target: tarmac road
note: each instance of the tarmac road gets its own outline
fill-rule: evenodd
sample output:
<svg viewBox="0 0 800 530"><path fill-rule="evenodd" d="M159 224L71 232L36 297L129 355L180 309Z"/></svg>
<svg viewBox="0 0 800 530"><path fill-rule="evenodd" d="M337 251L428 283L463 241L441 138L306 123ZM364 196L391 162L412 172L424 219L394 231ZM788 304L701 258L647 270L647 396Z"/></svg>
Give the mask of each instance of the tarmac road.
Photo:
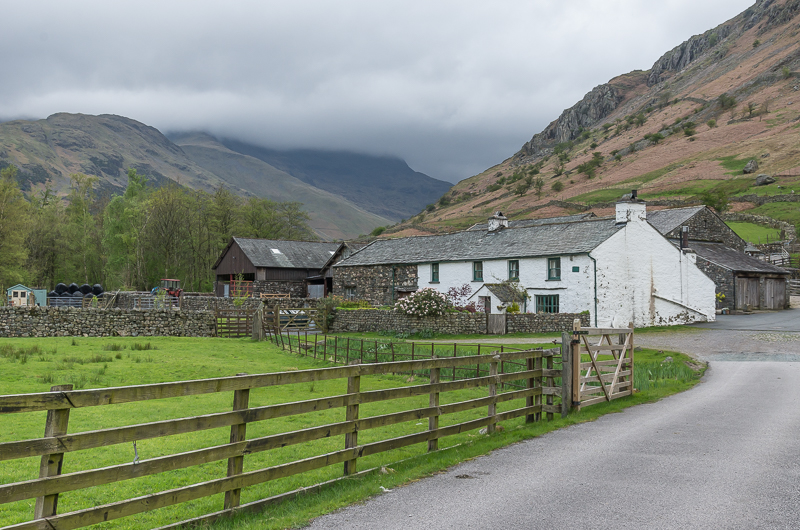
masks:
<svg viewBox="0 0 800 530"><path fill-rule="evenodd" d="M800 529L800 362L713 362L703 382L689 391L649 405L638 406L509 447L455 467L444 473L395 489L365 502L313 520L310 529L540 529L609 528L618 529L731 528Z"/></svg>

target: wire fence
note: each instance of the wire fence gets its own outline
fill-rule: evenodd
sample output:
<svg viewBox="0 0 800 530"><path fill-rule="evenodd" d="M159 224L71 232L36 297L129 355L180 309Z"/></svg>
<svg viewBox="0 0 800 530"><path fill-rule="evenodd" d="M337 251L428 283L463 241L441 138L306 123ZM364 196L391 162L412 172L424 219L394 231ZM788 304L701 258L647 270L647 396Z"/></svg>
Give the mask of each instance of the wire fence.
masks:
<svg viewBox="0 0 800 530"><path fill-rule="evenodd" d="M401 342L379 339L369 339L326 335L310 333L306 329L271 335L271 339L286 351L296 354L326 361L335 364L346 365L356 362L362 364L422 360L451 357L484 356L484 360L472 366L461 366L441 371L440 376L441 380L457 380L490 376L490 354L510 352L527 351L531 348L519 348L502 345L426 342L419 341ZM499 374L521 372L529 369L525 362L513 361L500 361ZM547 369L560 371L562 367L560 343L554 341L554 348L558 350L546 359ZM411 377L430 377L429 369L396 372ZM501 383L501 390L523 388L519 382ZM561 386L561 377L553 377L550 386Z"/></svg>

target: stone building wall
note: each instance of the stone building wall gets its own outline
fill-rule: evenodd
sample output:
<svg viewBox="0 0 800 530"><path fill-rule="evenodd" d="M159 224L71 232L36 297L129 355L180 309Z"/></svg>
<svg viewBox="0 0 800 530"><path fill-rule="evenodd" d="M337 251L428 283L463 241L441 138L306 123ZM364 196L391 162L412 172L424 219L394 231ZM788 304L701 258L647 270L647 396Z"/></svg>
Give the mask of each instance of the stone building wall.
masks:
<svg viewBox="0 0 800 530"><path fill-rule="evenodd" d="M417 290L418 284L417 265L375 265L365 266L333 267L333 293L339 296L345 296L348 288L355 288L354 298L358 300L366 300L375 306L393 305L404 293Z"/></svg>
<svg viewBox="0 0 800 530"><path fill-rule="evenodd" d="M722 242L727 246L743 253L746 243L729 228L722 219L708 209L703 209L696 214L681 226L689 226L689 240L712 242ZM681 227L679 227L664 235L668 238L679 242L681 237Z"/></svg>
<svg viewBox="0 0 800 530"><path fill-rule="evenodd" d="M261 293L274 294L289 294L291 298L307 298L307 287L305 281L287 280L276 281L262 280L257 280L253 282L253 296L258 298Z"/></svg>
<svg viewBox="0 0 800 530"><path fill-rule="evenodd" d="M387 331L413 333L429 330L440 334L485 334L487 330L486 313L447 313L440 317L413 317L395 311L374 309L364 309L362 310L336 310L329 333L356 332L376 332ZM531 333L560 332L572 329L574 319L581 318L582 326L589 327L589 314L560 313L556 314L530 314L510 314L506 316L508 333Z"/></svg>
<svg viewBox="0 0 800 530"><path fill-rule="evenodd" d="M706 275L714 281L717 293L723 293L726 298L719 306L734 309L735 300L734 295L735 277L731 270L721 267L698 256L696 264Z"/></svg>
<svg viewBox="0 0 800 530"><path fill-rule="evenodd" d="M205 311L182 311L168 310L164 311L111 309L85 309L37 306L32 308L24 307L0 307L0 337L36 337L69 336L99 337L112 336L156 336L211 337L215 336L216 323L214 313Z"/></svg>

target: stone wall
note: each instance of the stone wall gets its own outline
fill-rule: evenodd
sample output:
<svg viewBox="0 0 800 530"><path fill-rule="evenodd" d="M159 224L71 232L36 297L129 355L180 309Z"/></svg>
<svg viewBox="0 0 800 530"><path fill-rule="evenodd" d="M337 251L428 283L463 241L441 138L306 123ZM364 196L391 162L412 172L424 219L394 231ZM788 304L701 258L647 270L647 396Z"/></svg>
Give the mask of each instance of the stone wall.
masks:
<svg viewBox="0 0 800 530"><path fill-rule="evenodd" d="M182 311L168 310L164 311L111 309L84 309L53 307L0 307L0 337L36 337L69 336L99 337L114 336L162 336L211 337L215 336L215 316L213 312L199 311Z"/></svg>
<svg viewBox="0 0 800 530"><path fill-rule="evenodd" d="M274 294L289 294L291 298L304 298L308 295L305 280L296 281L288 280L275 281L259 280L253 281L253 296L258 297L261 293Z"/></svg>
<svg viewBox="0 0 800 530"><path fill-rule="evenodd" d="M733 309L735 303L734 292L735 280L733 272L712 263L698 256L696 263L697 267L704 272L707 276L713 280L716 286L716 292L724 294L726 298L720 305L720 307L728 307Z"/></svg>
<svg viewBox="0 0 800 530"><path fill-rule="evenodd" d="M329 333L354 332L373 332L388 331L414 333L426 330L444 334L486 334L486 313L447 313L440 317L428 317L422 318L405 315L396 311L373 309L361 310L336 310ZM589 314L560 313L556 314L530 314L507 314L507 328L509 333L531 333L558 332L572 329L574 319L581 318L582 326L589 327Z"/></svg>
<svg viewBox="0 0 800 530"><path fill-rule="evenodd" d="M214 311L218 309L249 309L254 310L258 308L261 301L260 297L255 297L243 299L240 306L235 305L234 299L221 297L207 296L183 296L181 299L181 310L198 311ZM276 304L283 308L315 307L318 299L308 298L280 298L278 299L268 299L264 302L270 307L274 307Z"/></svg>
<svg viewBox="0 0 800 530"><path fill-rule="evenodd" d="M589 312L580 314L568 313L543 313L535 314L533 313L507 314L507 333L540 333L569 331L573 329L573 323L575 319L580 318L582 327L591 327Z"/></svg>
<svg viewBox="0 0 800 530"><path fill-rule="evenodd" d="M358 300L366 300L375 306L391 305L406 293L418 290L417 265L375 265L373 266L363 266L333 267L333 293L340 296L345 296L348 288L355 289L354 298Z"/></svg>

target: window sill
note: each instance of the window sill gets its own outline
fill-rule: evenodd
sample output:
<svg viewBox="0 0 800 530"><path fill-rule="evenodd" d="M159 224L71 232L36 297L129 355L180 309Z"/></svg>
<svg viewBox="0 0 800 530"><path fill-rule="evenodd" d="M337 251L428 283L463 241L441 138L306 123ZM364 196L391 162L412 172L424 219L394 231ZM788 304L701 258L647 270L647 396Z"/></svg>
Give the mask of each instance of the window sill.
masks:
<svg viewBox="0 0 800 530"><path fill-rule="evenodd" d="M431 284L438 284L441 282L437 281L431 281L427 283Z"/></svg>
<svg viewBox="0 0 800 530"><path fill-rule="evenodd" d="M561 281L563 280L559 277L560 278L549 278L545 281L551 282L552 281Z"/></svg>
<svg viewBox="0 0 800 530"><path fill-rule="evenodd" d="M477 280L479 279L476 279L472 280L472 283L483 283L483 280L481 279Z"/></svg>

